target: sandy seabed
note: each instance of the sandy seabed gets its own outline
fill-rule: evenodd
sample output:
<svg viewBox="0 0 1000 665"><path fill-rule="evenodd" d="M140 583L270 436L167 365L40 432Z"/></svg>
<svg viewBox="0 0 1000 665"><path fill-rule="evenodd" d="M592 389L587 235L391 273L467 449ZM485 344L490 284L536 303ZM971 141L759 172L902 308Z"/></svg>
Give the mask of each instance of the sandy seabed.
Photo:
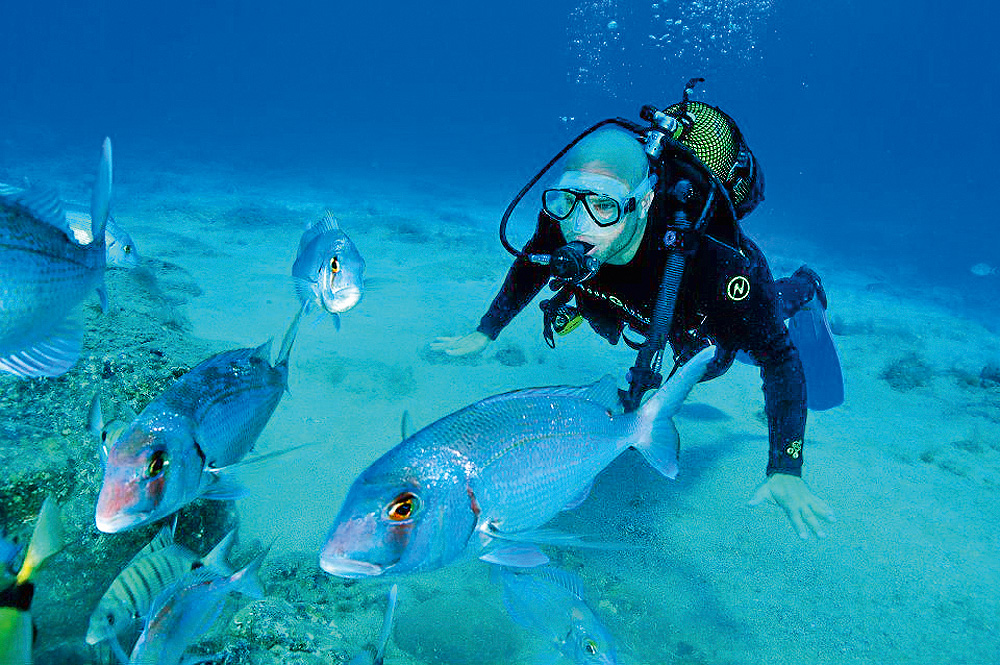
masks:
<svg viewBox="0 0 1000 665"><path fill-rule="evenodd" d="M1000 386L987 368L1000 364L1000 340L981 324L862 267L830 262L806 238L758 237L778 277L807 262L823 275L846 376L846 404L808 418L804 478L839 516L824 540L801 541L776 507L746 507L766 467L767 443L758 370L738 364L723 377L696 387L677 421L682 440L681 473L673 483L656 475L637 454L627 452L599 477L588 501L553 521L556 528L627 544L622 550L550 550L555 563L583 576L590 604L619 641L621 662L652 664L837 663L992 663L1000 660ZM499 285L509 262L494 229L508 192L480 194L460 182L422 175L393 182L359 173L254 173L195 162L139 166L120 161L113 211L165 285L178 270L191 277L177 314L190 324L185 334L216 350L252 346L282 334L296 308L289 272L303 227L330 209L364 255L370 280L362 304L345 315L339 333L329 320L303 324L291 357L288 392L256 445L259 454L305 444L298 452L242 470L249 494L237 504L242 543L277 541L261 572L268 599L234 602L234 613L209 636L204 651L225 647L229 663L333 663L345 661L378 633L389 579L349 583L323 574L316 563L321 542L355 475L400 440L400 417L406 409L417 428L487 395L529 386L589 383L608 371L621 378L634 357L627 347L610 347L583 327L548 350L540 334L540 317L534 303L480 357L452 362L427 350L431 338L472 331ZM483 564L474 562L428 574L400 578L399 614L386 663L532 663L544 644L508 620ZM108 654L45 643L47 616L39 612L39 662L57 662L58 653L89 654L90 662L107 662ZM87 200L86 178L71 180L62 164L52 182L69 198ZM92 608L80 600L80 643ZM111 291L113 307L139 306ZM33 163L30 175L40 182L47 166ZM95 572L105 586L117 571ZM46 607L44 576L35 595ZM88 602L101 581L88 580ZM44 575L59 576L58 559Z"/></svg>

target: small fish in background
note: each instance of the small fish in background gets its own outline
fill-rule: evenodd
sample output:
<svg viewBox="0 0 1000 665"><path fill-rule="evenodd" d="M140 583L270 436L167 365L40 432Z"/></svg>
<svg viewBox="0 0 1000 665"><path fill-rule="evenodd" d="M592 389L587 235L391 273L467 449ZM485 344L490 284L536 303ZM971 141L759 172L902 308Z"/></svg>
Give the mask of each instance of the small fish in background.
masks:
<svg viewBox="0 0 1000 665"><path fill-rule="evenodd" d="M0 662L4 665L31 665L34 630L31 614L31 608L34 592L33 576L45 561L62 549L64 542L63 528L59 508L54 499L47 497L43 502L24 561L14 583L0 591Z"/></svg>
<svg viewBox="0 0 1000 665"><path fill-rule="evenodd" d="M132 269L139 265L140 257L132 237L110 214L106 222L105 232L106 265L111 268ZM76 240L82 244L87 244L91 241L92 222L89 213L82 211L66 210L66 217L67 222Z"/></svg>
<svg viewBox="0 0 1000 665"><path fill-rule="evenodd" d="M636 413L612 415L619 405L616 381L609 376L587 387L562 386L522 390L486 398L447 416L416 432L374 462L355 479L331 528L320 555L320 568L335 576L354 578L432 570L470 556L492 563L522 567L540 566L549 560L536 544L583 544L575 536L539 529L559 512L580 503L597 475L625 450L634 446L660 474L673 478L677 470L678 433L671 420L712 359L716 348L708 347L680 368Z"/></svg>
<svg viewBox="0 0 1000 665"><path fill-rule="evenodd" d="M970 272L974 275L981 277L985 277L990 275L994 275L998 273L998 269L984 262L980 262L970 267Z"/></svg>
<svg viewBox="0 0 1000 665"><path fill-rule="evenodd" d="M177 665L183 662L185 650L212 628L221 615L229 594L236 592L255 599L265 597L257 574L269 547L245 567L225 577L205 567L194 570L159 594L154 601L144 627L134 647L129 660L129 665Z"/></svg>
<svg viewBox="0 0 1000 665"><path fill-rule="evenodd" d="M490 574L499 580L503 593L503 603L513 621L541 636L552 653L543 655L539 662L554 662L560 655L577 665L617 665L617 657L612 636L584 600L583 582L578 576L557 568L546 566L528 571L517 571L503 567L493 567Z"/></svg>
<svg viewBox="0 0 1000 665"><path fill-rule="evenodd" d="M130 423L136 418L136 414L127 406L121 407L125 418L117 418L107 421L103 411L99 394L95 393L92 399L88 417L88 430L99 441L99 454L102 464L106 463L109 449L118 439Z"/></svg>
<svg viewBox="0 0 1000 665"><path fill-rule="evenodd" d="M338 222L328 210L325 217L305 230L300 241L298 254L292 268L296 292L303 309L307 312L320 308L331 314L338 329L340 325L339 314L346 312L359 303L363 295L365 262L355 245L340 228Z"/></svg>
<svg viewBox="0 0 1000 665"><path fill-rule="evenodd" d="M286 332L275 365L270 364L271 340L258 347L226 351L210 357L186 373L150 403L125 428L107 451L104 476L95 512L95 524L104 533L115 533L166 517L199 497L222 500L237 499L243 491L223 473L250 452L287 389L288 360L301 317L301 309L294 317Z"/></svg>
<svg viewBox="0 0 1000 665"><path fill-rule="evenodd" d="M138 552L113 581L98 603L90 618L86 639L87 643L93 645L116 638L133 625L134 621L147 615L155 597L166 588L179 580L193 570L204 567L222 575L233 574L228 560L235 538L235 531L231 531L203 558L186 548L174 542L174 526L164 526L152 540Z"/></svg>
<svg viewBox="0 0 1000 665"><path fill-rule="evenodd" d="M380 635L376 644L366 648L357 654L349 661L348 665L383 665L385 650L392 630L397 602L398 589L397 585L393 584L388 594L387 606Z"/></svg>
<svg viewBox="0 0 1000 665"><path fill-rule="evenodd" d="M71 369L81 354L84 326L71 312L91 290L97 290L103 310L107 308L107 298L104 288L104 273L106 265L105 228L110 203L112 171L110 140L105 138L91 205L91 236L95 240L85 245L76 242L60 201L54 192L36 188L26 189L0 185L0 283L3 287L3 303L0 309L0 370L21 377L57 377Z"/></svg>

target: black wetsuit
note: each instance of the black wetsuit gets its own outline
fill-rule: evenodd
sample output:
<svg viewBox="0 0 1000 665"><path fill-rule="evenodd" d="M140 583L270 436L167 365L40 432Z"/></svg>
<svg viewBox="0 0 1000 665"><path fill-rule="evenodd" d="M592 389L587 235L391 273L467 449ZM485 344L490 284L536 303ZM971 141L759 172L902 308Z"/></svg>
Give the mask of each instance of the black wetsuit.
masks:
<svg viewBox="0 0 1000 665"><path fill-rule="evenodd" d="M669 339L676 361L683 362L711 343L718 349L704 380L719 376L729 368L737 351L745 351L761 370L770 444L767 472L801 475L802 445L806 420L806 386L801 362L783 321L813 296L816 287L807 280L790 278L774 281L762 251L737 229L726 243L705 234L687 263L678 293ZM603 264L594 276L583 284L590 291L575 293L577 307L596 332L616 345L626 324L645 335L652 314L668 254L662 238L667 227L650 216L640 248L631 261L624 265ZM509 271L502 287L477 329L492 339L534 298L550 278L549 268L517 258ZM548 254L566 242L557 223L541 213L536 231L524 252Z"/></svg>

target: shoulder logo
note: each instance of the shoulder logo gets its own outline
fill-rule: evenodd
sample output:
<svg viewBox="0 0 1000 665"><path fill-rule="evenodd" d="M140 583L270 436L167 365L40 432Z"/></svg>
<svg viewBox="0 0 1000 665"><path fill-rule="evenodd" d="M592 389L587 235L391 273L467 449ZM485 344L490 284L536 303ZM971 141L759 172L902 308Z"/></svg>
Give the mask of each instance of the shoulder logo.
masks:
<svg viewBox="0 0 1000 665"><path fill-rule="evenodd" d="M750 284L748 278L742 275L738 275L731 278L728 282L726 288L727 297L731 300L736 301L740 301L746 299L750 293Z"/></svg>

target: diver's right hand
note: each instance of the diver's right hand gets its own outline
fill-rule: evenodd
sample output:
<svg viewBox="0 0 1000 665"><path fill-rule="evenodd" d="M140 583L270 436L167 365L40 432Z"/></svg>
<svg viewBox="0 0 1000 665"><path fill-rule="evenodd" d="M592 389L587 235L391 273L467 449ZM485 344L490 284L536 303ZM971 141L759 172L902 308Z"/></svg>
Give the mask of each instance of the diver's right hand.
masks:
<svg viewBox="0 0 1000 665"><path fill-rule="evenodd" d="M480 352L492 341L483 333L478 330L463 336L453 337L441 337L437 338L430 343L429 347L432 351L441 352L451 356L463 356Z"/></svg>

